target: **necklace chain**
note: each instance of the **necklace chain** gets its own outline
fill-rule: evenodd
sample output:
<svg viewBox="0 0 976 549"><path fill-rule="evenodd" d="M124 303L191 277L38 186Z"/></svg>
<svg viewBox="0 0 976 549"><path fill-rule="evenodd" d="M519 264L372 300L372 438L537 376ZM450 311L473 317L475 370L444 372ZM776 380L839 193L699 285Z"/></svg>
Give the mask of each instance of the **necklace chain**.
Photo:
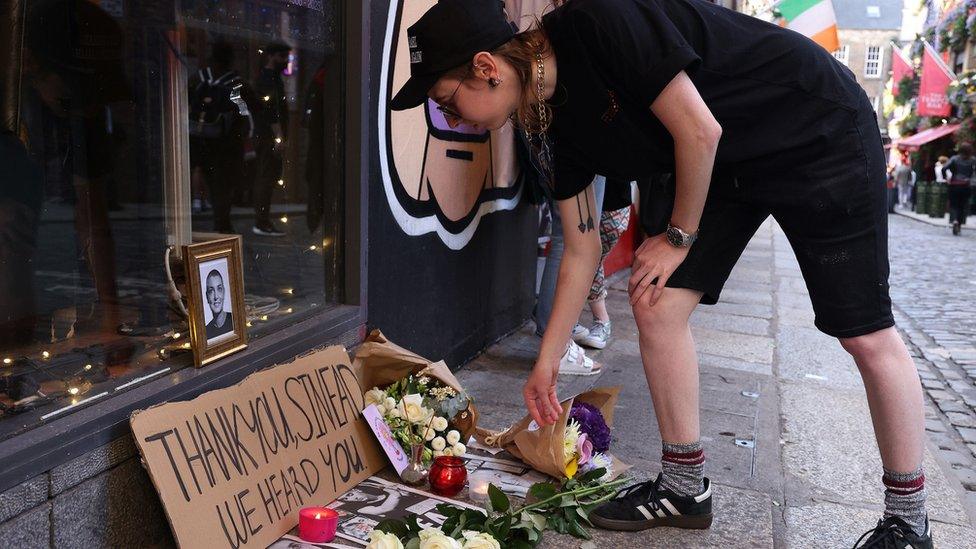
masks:
<svg viewBox="0 0 976 549"><path fill-rule="evenodd" d="M539 119L540 129L544 130L548 125L548 112L544 105L545 85L545 69L543 59L541 52L536 52L537 72L537 88L536 92L537 98L537 108Z"/></svg>

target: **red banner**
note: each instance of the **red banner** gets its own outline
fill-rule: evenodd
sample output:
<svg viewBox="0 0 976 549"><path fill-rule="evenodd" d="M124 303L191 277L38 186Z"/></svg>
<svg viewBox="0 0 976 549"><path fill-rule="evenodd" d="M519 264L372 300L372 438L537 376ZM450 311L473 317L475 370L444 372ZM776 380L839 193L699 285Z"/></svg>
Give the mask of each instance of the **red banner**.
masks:
<svg viewBox="0 0 976 549"><path fill-rule="evenodd" d="M899 84L906 76L910 76L914 74L914 68L912 64L904 55L902 51L893 44L892 47L892 92L896 97L899 93Z"/></svg>
<svg viewBox="0 0 976 549"><path fill-rule="evenodd" d="M918 115L925 116L946 117L950 115L951 109L947 95L947 89L955 76L930 45L925 42L922 65L917 110Z"/></svg>

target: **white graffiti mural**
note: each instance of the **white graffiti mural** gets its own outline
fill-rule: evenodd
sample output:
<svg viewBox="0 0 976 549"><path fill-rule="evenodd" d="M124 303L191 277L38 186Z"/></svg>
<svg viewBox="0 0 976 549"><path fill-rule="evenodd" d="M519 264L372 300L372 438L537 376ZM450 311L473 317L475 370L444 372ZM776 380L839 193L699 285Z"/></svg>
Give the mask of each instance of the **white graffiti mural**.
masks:
<svg viewBox="0 0 976 549"><path fill-rule="evenodd" d="M462 126L451 129L431 100L423 106L405 111L391 111L389 105L390 95L409 79L409 64L406 29L434 4L435 0L391 0L384 45L378 104L379 151L383 186L390 209L399 226L410 236L436 233L446 246L455 250L463 248L470 241L483 217L493 212L513 209L520 202L522 187L515 152L515 137L511 125L489 132Z"/></svg>

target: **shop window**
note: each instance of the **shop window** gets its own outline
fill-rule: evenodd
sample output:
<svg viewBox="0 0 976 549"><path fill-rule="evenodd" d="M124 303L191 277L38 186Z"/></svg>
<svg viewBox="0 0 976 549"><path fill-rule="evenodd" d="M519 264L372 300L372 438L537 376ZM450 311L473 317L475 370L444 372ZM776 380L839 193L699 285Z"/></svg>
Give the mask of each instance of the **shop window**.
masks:
<svg viewBox="0 0 976 549"><path fill-rule="evenodd" d="M878 46L868 46L866 49L864 76L867 78L880 78L882 69L881 64L881 48Z"/></svg>
<svg viewBox="0 0 976 549"><path fill-rule="evenodd" d="M849 64L850 45L843 45L838 49L833 52L833 56L839 61L847 67Z"/></svg>
<svg viewBox="0 0 976 549"><path fill-rule="evenodd" d="M0 196L0 439L190 364L188 332L173 292L183 284L177 254L181 245L231 234L242 235L245 295L250 338L264 337L341 302L343 201L338 141L341 129L336 3L328 0L163 0L143 3L114 0L35 0L26 4L18 144L4 143L2 164L17 170L16 184Z"/></svg>

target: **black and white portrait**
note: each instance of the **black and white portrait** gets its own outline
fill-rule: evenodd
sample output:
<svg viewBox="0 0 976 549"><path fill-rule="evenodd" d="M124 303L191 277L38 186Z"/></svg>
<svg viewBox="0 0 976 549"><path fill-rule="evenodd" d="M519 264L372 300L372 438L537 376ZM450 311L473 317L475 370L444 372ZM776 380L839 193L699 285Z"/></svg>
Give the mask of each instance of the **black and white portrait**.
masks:
<svg viewBox="0 0 976 549"><path fill-rule="evenodd" d="M208 347L233 337L234 332L231 279L228 274L228 258L221 258L210 261L203 262L199 265L204 307L203 311L207 343Z"/></svg>

